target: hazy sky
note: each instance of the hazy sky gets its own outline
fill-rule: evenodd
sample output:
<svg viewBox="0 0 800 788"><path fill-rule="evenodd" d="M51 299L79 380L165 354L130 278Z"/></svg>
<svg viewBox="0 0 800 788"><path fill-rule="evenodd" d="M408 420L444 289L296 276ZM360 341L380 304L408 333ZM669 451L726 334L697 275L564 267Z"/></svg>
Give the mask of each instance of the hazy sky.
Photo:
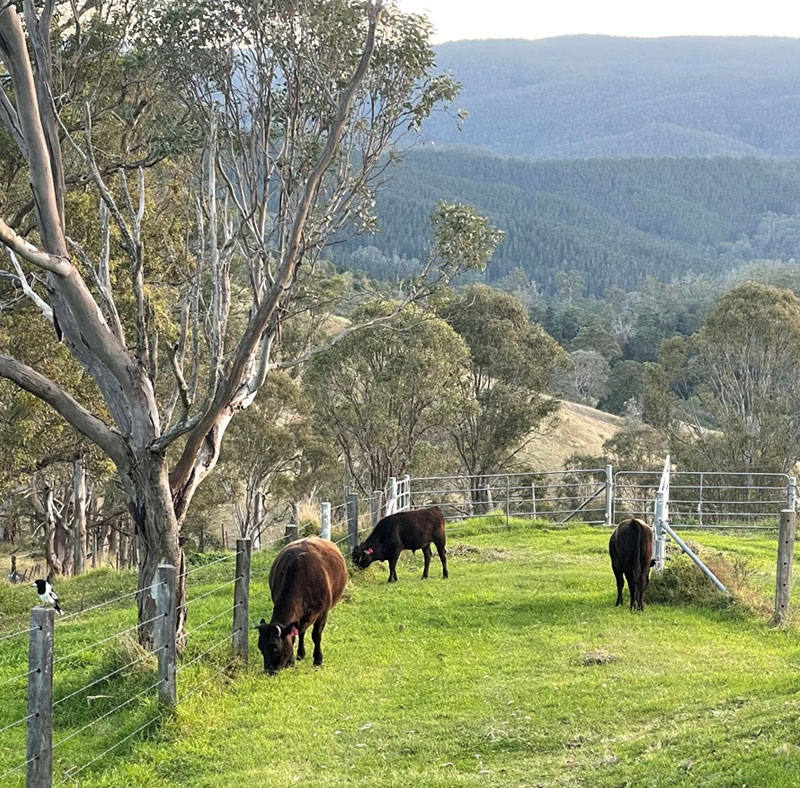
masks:
<svg viewBox="0 0 800 788"><path fill-rule="evenodd" d="M759 0L753 3L736 0L676 0L666 3L657 3L640 0L548 0L541 2L529 0L398 0L400 7L407 11L426 12L437 28L436 42L468 38L544 38L561 35L589 33L646 37L677 35L773 35L800 37L800 4L795 0Z"/></svg>

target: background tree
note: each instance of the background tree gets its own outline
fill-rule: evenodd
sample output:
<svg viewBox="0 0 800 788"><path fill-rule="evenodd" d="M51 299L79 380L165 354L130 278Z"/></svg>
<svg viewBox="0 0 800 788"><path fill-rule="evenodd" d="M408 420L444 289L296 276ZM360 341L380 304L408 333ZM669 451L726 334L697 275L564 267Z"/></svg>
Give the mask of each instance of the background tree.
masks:
<svg viewBox="0 0 800 788"><path fill-rule="evenodd" d="M269 375L255 402L232 426L220 460L220 474L230 491L229 496L240 535L252 538L255 547L259 546L261 533L275 522L290 520L297 523L297 503L300 498L315 495L321 482L329 476L334 454L313 429L310 399L286 373L278 372ZM277 507L278 500L285 502L285 506Z"/></svg>
<svg viewBox="0 0 800 788"><path fill-rule="evenodd" d="M472 488L479 489L483 475L504 471L532 438L532 432L558 410L558 402L545 394L553 369L567 362L566 354L539 325L532 323L523 305L512 296L494 290L483 284L462 289L440 308L448 322L467 344L469 352L466 374L459 381L460 404L451 436L464 470L477 481Z"/></svg>
<svg viewBox="0 0 800 788"><path fill-rule="evenodd" d="M733 471L788 472L800 457L800 396L796 384L800 371L800 303L792 292L754 283L745 283L726 293L698 332L687 342L676 340L665 344L660 354L660 365L649 372L645 391L644 410L645 419L667 431L678 455L684 457L684 464L699 468L722 468Z"/></svg>
<svg viewBox="0 0 800 788"><path fill-rule="evenodd" d="M410 307L390 324L348 336L327 353L312 360L302 380L313 401L318 430L331 433L340 450L349 480L366 495L375 489L382 489L388 476L412 472L429 445L439 441L457 416L456 408L464 405L459 393L459 383L467 356L467 348L455 332L442 320ZM376 303L359 309L353 316L354 321L372 320L395 311L396 304Z"/></svg>

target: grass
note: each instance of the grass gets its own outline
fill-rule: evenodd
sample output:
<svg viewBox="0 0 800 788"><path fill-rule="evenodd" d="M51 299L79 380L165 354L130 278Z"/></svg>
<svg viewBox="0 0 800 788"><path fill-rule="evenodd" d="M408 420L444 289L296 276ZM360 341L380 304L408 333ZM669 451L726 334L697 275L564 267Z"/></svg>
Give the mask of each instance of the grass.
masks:
<svg viewBox="0 0 800 788"><path fill-rule="evenodd" d="M213 675L231 660L225 645L179 675L180 706L78 775L80 787L198 788L371 786L442 788L446 786L648 788L680 786L790 788L800 783L800 637L795 630L777 631L739 605L649 604L641 615L613 606L615 587L606 552L608 532L577 525L562 528L522 525L480 532L495 522L466 523L450 542L450 579L444 582L435 556L429 581L420 582L421 555L402 559L398 584L387 585L384 564L353 576L344 600L332 612L323 643L325 666L315 671L309 661L273 677L264 676L253 639L249 664ZM147 658L91 690L94 701L81 694L55 709L55 739L63 738L153 683L153 667ZM148 694L55 749L55 783L159 712ZM91 679L138 659L136 648L125 640L91 650L56 666L55 698L62 697ZM704 533L688 535L700 548L744 556L753 566L752 581L767 596L775 559L775 536L730 536ZM133 609L109 607L56 626L56 659L133 622ZM86 604L132 586L133 577L97 571L60 587L67 608L82 594ZM251 621L270 616L266 578L271 555L256 555L252 572ZM0 588L3 632L24 624L31 589ZM233 569L225 561L191 575L190 599L229 579ZM190 606L190 628L231 606L229 587ZM0 643L0 681L24 668L25 638ZM224 636L230 624L225 615L192 637L184 663ZM24 730L0 733L0 772L24 757ZM3 686L0 727L24 713L24 684Z"/></svg>

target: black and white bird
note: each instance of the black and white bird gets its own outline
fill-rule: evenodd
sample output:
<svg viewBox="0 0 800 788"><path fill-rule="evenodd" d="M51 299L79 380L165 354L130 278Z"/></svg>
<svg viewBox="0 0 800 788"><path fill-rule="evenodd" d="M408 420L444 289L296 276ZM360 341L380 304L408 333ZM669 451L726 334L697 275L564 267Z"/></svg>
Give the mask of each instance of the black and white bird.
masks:
<svg viewBox="0 0 800 788"><path fill-rule="evenodd" d="M60 615L64 615L59 605L58 597L50 583L43 579L38 579L29 585L36 588L40 601L47 606L53 606Z"/></svg>

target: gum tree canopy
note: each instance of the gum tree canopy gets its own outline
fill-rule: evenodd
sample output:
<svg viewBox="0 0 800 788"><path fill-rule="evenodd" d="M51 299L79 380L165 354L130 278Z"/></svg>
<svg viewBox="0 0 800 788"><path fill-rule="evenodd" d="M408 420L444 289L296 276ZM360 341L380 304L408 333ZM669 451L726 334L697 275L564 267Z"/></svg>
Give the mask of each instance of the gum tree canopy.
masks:
<svg viewBox="0 0 800 788"><path fill-rule="evenodd" d="M376 0L230 0L180 0L143 4L19 0L0 4L0 98L1 144L15 155L17 205L0 200L0 247L5 249L19 283L68 349L73 362L98 392L82 398L56 375L48 377L6 346L0 349L0 374L47 403L113 461L126 492L139 541L139 640L150 645L154 603L149 590L159 562L184 566L178 538L195 490L216 464L230 419L251 403L270 370L303 360L279 361L274 344L282 321L297 312L298 270L312 269L323 246L339 229L372 227L374 190L404 135L415 130L431 110L454 99L458 86L447 76L435 76L428 21ZM408 284L405 302L416 300L463 269L484 265L497 239L493 230L467 207L442 205L437 211L432 255L421 274Z"/></svg>

